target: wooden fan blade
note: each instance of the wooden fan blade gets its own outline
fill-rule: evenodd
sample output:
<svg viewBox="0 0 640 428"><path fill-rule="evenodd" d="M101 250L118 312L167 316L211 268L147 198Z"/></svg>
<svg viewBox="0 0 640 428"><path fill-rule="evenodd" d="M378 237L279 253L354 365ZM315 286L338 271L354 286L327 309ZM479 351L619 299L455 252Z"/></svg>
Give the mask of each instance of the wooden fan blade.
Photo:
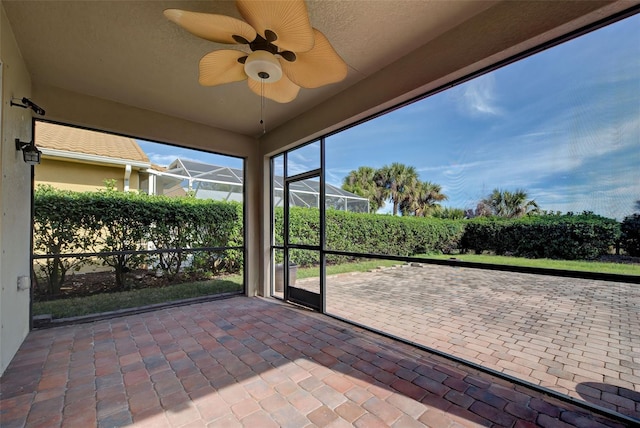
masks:
<svg viewBox="0 0 640 428"><path fill-rule="evenodd" d="M333 48L325 36L319 31L314 28L315 40L315 44L312 50L306 52L296 53L296 60L292 62L280 59L283 72L294 83L304 88L314 88L341 81L347 76L348 69L347 65Z"/></svg>
<svg viewBox="0 0 640 428"><path fill-rule="evenodd" d="M237 8L244 19L265 39L270 40L266 33L267 29L275 34L278 38L272 42L282 50L289 50L297 53L311 50L314 45L314 35L309 19L307 8L304 0L259 1L253 0L236 0Z"/></svg>
<svg viewBox="0 0 640 428"><path fill-rule="evenodd" d="M174 22L191 33L201 38L215 42L232 44L239 43L232 36L239 36L249 42L254 40L257 33L250 25L243 21L232 17L221 15L186 11L175 9L166 9L164 12L165 17Z"/></svg>
<svg viewBox="0 0 640 428"><path fill-rule="evenodd" d="M220 50L209 53L200 60L199 67L199 83L204 86L212 86L239 81L247 79L247 75L244 71L244 64L238 62L237 60L242 57L247 55L245 52L233 50Z"/></svg>
<svg viewBox="0 0 640 428"><path fill-rule="evenodd" d="M283 75L279 81L272 83L264 83L252 79L248 79L248 85L253 92L258 95L265 95L263 96L279 103L287 103L295 99L300 89L300 87L292 82L285 76ZM264 85L264 91L262 94L262 85Z"/></svg>

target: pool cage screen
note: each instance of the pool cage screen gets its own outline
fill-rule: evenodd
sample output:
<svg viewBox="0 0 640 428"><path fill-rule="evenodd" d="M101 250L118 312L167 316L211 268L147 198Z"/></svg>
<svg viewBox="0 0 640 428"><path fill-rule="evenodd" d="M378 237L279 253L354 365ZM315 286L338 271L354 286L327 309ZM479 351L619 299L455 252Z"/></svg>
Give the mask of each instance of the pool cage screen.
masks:
<svg viewBox="0 0 640 428"><path fill-rule="evenodd" d="M178 158L170 164L166 171L159 174L172 179L166 181L162 194L177 194L176 190L193 193L195 198L243 202L243 173L241 169L213 165ZM369 200L327 183L326 187L325 207L329 209L365 213L369 212ZM290 206L320 208L320 184L318 180L310 179L291 184L290 190ZM275 176L274 181L274 206L282 206L283 194L283 177Z"/></svg>

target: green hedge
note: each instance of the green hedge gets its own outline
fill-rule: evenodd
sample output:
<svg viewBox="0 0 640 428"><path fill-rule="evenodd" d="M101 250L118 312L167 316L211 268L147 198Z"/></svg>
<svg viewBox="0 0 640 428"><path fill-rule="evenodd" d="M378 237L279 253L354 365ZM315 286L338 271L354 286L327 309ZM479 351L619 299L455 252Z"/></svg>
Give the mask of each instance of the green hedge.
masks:
<svg viewBox="0 0 640 428"><path fill-rule="evenodd" d="M173 198L112 190L93 192L74 192L54 189L50 186L39 186L34 193L34 253L53 255L40 264L41 274L47 279L47 294L57 294L69 270L79 268L87 259L60 257L58 254L147 250L150 242L158 249L241 246L243 241L241 204L189 198ZM143 263L153 261L170 276L175 276L183 265L187 253L175 252L152 257L132 254L99 256L103 263L114 268L117 286L126 288L123 278L126 271L137 268ZM231 250L221 254L213 252L194 255L191 267L214 272L220 271L237 272L242 264L242 251Z"/></svg>
<svg viewBox="0 0 640 428"><path fill-rule="evenodd" d="M450 253L455 250L463 251L474 250L478 253L490 251L500 255L509 255L532 258L544 258L574 260L591 260L608 253L620 238L620 224L615 220L588 213L580 215L562 215L532 216L516 219L505 219L497 217L485 217L468 220L449 220L434 218L402 217L374 214L358 214L330 209L326 214L327 249L331 250L388 255L409 256L428 253ZM291 243L310 244L315 245L319 244L319 209L307 208L291 208L290 221ZM314 251L292 250L292 260L303 266L316 263L317 255ZM276 233L275 241L282 244L282 208L275 210ZM330 256L326 259L331 263L350 261L347 257Z"/></svg>
<svg viewBox="0 0 640 428"><path fill-rule="evenodd" d="M68 271L79 267L83 261L54 256L61 253L99 252L147 249L147 244L152 241L158 249L179 248L241 246L243 241L242 204L189 198L172 198L114 191L74 192L55 190L50 187L40 187L35 191L34 252L41 254L53 254L40 268L48 283L48 293L56 294ZM470 220L455 220L355 213L333 210L327 210L326 215L327 248L331 250L386 255L409 256L434 252L447 253L458 250L492 251L499 255L507 254L531 258L576 259L594 259L608 252L620 238L620 223L594 214L533 216L509 220L497 218L478 218ZM290 243L318 245L320 240L319 209L292 207L290 215ZM242 252L233 250L222 253L195 254L189 268L215 272L237 272L242 265ZM149 257L138 255L104 256L102 262L115 268L118 284L125 288L122 278L125 271L149 261ZM154 261L170 276L178 274L185 262L185 252L157 255ZM319 255L314 251L292 250L292 260L303 266L317 264ZM275 243L282 244L283 210L275 209ZM350 261L346 256L327 256L328 263Z"/></svg>
<svg viewBox="0 0 640 428"><path fill-rule="evenodd" d="M477 253L487 250L492 251L499 255L507 254L520 257L574 260L579 259L585 260L594 259L608 253L620 237L620 224L615 220L587 213L580 215L567 215L533 216L510 220L498 218L478 218L468 221L460 246L463 251L473 250Z"/></svg>
<svg viewBox="0 0 640 428"><path fill-rule="evenodd" d="M622 234L621 241L622 246L628 255L633 256L640 256L640 214L636 213L626 217L623 221L621 227Z"/></svg>
<svg viewBox="0 0 640 428"><path fill-rule="evenodd" d="M461 220L446 220L433 218L399 217L388 215L353 213L328 209L326 216L327 248L331 250L389 255L408 256L433 252L447 253L457 247L463 233L465 222ZM290 243L295 243L315 245L319 244L319 209L292 207L290 213ZM303 266L314 264L317 260L317 253L301 250L292 250L292 260ZM349 257L328 256L327 261L333 263L349 261ZM275 213L275 225L282 225L282 208L276 208ZM282 227L275 227L275 242L282 243Z"/></svg>

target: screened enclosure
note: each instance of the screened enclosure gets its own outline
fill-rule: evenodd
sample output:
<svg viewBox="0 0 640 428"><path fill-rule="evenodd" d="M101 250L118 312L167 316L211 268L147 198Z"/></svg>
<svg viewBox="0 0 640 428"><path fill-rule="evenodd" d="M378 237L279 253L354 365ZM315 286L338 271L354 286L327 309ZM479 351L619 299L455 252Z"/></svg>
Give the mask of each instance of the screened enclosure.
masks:
<svg viewBox="0 0 640 428"><path fill-rule="evenodd" d="M171 196L185 194L192 192L197 199L206 199L243 202L243 173L242 169L220 166L178 158L163 171L157 173L158 186L157 193Z"/></svg>
<svg viewBox="0 0 640 428"><path fill-rule="evenodd" d="M158 193L168 195L185 194L191 191L197 199L207 199L242 202L243 177L243 171L239 169L202 163L178 158L170 164L166 170L157 173ZM369 203L367 199L326 183L326 208L347 211L369 213ZM320 196L319 181L310 179L298 182L291 186L290 193L290 205L301 207L319 207ZM282 206L283 192L283 177L275 176L274 181L274 200L275 206Z"/></svg>
<svg viewBox="0 0 640 428"><path fill-rule="evenodd" d="M326 183L326 196L325 200L326 208L345 211L369 213L369 200ZM290 184L290 206L307 207L312 207L319 208L320 204L320 184L318 180L309 179ZM283 192L283 177L279 176L274 176L274 206L278 207L282 206Z"/></svg>
<svg viewBox="0 0 640 428"><path fill-rule="evenodd" d="M640 213L640 120L640 63L627 58L639 58L639 14L439 91L423 98L273 156L272 175L283 177L290 194L308 177L352 177L364 186L378 175L372 194L385 195L388 210L397 203L399 215L375 216L325 215L321 208L317 214L285 209L283 215L272 209L272 295L427 349L543 389L546 394L627 415L639 421L640 377L629 372L629 361L637 356L640 292L640 258L628 237ZM391 191L408 206L430 200L442 202L442 208L467 213L464 218L421 217L393 199ZM273 206L281 205L282 194L274 190ZM282 188L282 180L274 177L273 188Z"/></svg>

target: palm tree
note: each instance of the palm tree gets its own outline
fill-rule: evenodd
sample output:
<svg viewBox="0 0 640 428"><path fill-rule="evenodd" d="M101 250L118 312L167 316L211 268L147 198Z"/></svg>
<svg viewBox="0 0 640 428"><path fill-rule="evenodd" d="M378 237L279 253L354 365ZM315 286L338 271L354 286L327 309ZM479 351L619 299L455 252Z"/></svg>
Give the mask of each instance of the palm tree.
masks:
<svg viewBox="0 0 640 428"><path fill-rule="evenodd" d="M366 166L361 166L357 170L353 170L343 179L342 189L349 192L353 193L368 199L369 201L370 212L374 213L380 208L384 206L385 201L381 191L377 185L375 180L376 172L374 168Z"/></svg>
<svg viewBox="0 0 640 428"><path fill-rule="evenodd" d="M393 204L393 215L397 215L400 203L410 195L415 189L419 181L417 172L414 167L405 165L400 163L393 163L389 166L385 166L378 170L375 177L376 183L381 190L381 197L385 199L390 199Z"/></svg>
<svg viewBox="0 0 640 428"><path fill-rule="evenodd" d="M528 214L539 212L539 207L535 200L528 200L528 193L522 189L518 189L512 193L505 191L504 197L507 210L507 217L522 217Z"/></svg>
<svg viewBox="0 0 640 428"><path fill-rule="evenodd" d="M502 217L513 218L521 217L527 214L538 212L539 208L535 200L527 200L528 195L526 191L522 189L518 189L513 192L496 188L488 197L484 199L478 204L477 215L485 215L490 214Z"/></svg>
<svg viewBox="0 0 640 428"><path fill-rule="evenodd" d="M403 215L413 215L423 217L430 216L442 208L438 202L449 199L446 195L442 193L442 187L438 184L427 181L425 182L418 182L413 192L407 195L407 197L400 203L400 210Z"/></svg>
<svg viewBox="0 0 640 428"><path fill-rule="evenodd" d="M444 208L438 210L434 212L433 216L437 218L444 219L459 220L467 218L467 210L459 208L444 207Z"/></svg>

